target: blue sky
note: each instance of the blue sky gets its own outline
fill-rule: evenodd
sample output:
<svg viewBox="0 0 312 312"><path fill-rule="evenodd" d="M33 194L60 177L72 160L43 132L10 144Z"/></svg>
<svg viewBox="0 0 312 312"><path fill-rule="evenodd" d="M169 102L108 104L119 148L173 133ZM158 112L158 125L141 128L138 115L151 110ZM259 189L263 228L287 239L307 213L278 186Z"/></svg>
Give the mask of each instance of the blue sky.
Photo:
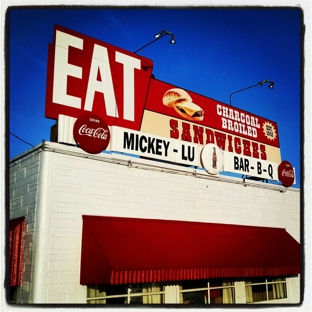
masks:
<svg viewBox="0 0 312 312"><path fill-rule="evenodd" d="M55 122L44 117L48 45L53 42L53 26L58 24L130 51L135 51L154 39L154 35L161 30L168 30L175 35L176 45L167 44L171 37L167 36L137 53L154 60L153 74L158 79L228 104L231 93L267 79L275 82L274 90L259 86L233 95L232 102L233 106L277 122L278 126L282 160L287 160L295 167L297 183L296 187L300 187L300 176L301 162L300 157L302 112L301 99L303 83L302 66L301 10L296 8L277 8L260 7L232 9L228 7L213 8L208 6L195 9L186 9L170 8L154 9L91 7L40 8L12 9L7 12L6 27L9 52L7 62L9 73L8 103L10 132L35 146L50 137L50 128ZM31 147L10 134L9 150L10 158L27 150Z"/></svg>

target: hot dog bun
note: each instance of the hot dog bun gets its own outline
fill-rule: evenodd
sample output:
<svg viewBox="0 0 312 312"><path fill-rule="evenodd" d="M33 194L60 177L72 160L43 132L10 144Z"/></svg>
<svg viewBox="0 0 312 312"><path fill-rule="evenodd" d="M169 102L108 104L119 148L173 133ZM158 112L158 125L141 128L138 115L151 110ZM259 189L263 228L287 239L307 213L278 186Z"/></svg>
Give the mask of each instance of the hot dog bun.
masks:
<svg viewBox="0 0 312 312"><path fill-rule="evenodd" d="M183 102L192 102L192 98L190 96L185 90L177 88L173 88L166 91L163 97L163 104L169 107L172 107L177 104Z"/></svg>

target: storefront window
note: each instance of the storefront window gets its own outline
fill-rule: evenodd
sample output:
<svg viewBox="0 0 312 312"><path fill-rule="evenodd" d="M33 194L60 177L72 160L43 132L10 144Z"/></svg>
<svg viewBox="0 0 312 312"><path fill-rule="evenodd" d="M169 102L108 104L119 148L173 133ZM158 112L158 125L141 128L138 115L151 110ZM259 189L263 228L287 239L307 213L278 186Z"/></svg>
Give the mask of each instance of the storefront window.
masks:
<svg viewBox="0 0 312 312"><path fill-rule="evenodd" d="M251 281L246 282L246 301L247 303L267 301L271 300L287 298L286 283L285 279L254 279Z"/></svg>
<svg viewBox="0 0 312 312"><path fill-rule="evenodd" d="M235 303L235 291L233 282L225 280L219 279L209 281L205 280L195 281L191 281L183 282L182 285L181 293L183 293L183 304L228 304Z"/></svg>
<svg viewBox="0 0 312 312"><path fill-rule="evenodd" d="M235 296L244 297L240 292L244 292L244 286L245 288L246 303L256 303L280 299L287 298L286 283L286 279L271 279L257 278L247 281L238 281L243 284L243 288L239 291L234 280L222 280L224 279L187 281L176 283L180 295L178 300L180 304L196 304L200 305L209 304L235 304ZM165 303L164 288L168 283L144 283L142 284L116 285L89 285L87 289L87 303L92 304L135 304L139 305L144 304L161 304Z"/></svg>
<svg viewBox="0 0 312 312"><path fill-rule="evenodd" d="M90 299L86 302L89 304L106 304L106 299L104 298L106 295L106 285L102 285L88 285L87 290L87 298L89 298Z"/></svg>
<svg viewBox="0 0 312 312"><path fill-rule="evenodd" d="M141 295L136 296L132 296L133 295L137 293L138 294L144 293L143 292L143 288L141 284L139 284L134 285L129 285L128 288L128 293L132 295L130 296L132 297L128 297L125 303L132 304L143 304L143 296Z"/></svg>
<svg viewBox="0 0 312 312"><path fill-rule="evenodd" d="M162 288L160 283L144 283L142 284L120 285L88 285L87 290L87 303L92 304L160 304L164 303L163 296Z"/></svg>

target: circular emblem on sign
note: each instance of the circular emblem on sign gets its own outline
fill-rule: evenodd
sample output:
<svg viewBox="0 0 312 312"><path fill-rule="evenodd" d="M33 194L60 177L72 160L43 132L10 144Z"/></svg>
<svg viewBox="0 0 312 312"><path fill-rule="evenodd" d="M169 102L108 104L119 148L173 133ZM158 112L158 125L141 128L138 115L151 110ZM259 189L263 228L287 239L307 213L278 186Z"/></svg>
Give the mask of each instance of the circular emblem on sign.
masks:
<svg viewBox="0 0 312 312"><path fill-rule="evenodd" d="M214 175L218 173L222 170L223 162L223 158L222 151L217 145L210 143L206 145L202 148L201 155L201 159L202 165L208 173Z"/></svg>
<svg viewBox="0 0 312 312"><path fill-rule="evenodd" d="M76 142L78 146L88 153L95 154L100 153L107 148L110 140L110 131L105 121L98 116L90 113L91 114L86 114L78 118L75 123L73 129L73 135Z"/></svg>
<svg viewBox="0 0 312 312"><path fill-rule="evenodd" d="M291 164L287 161L282 161L278 168L278 171L279 179L285 187L290 187L294 182L294 169Z"/></svg>
<svg viewBox="0 0 312 312"><path fill-rule="evenodd" d="M276 139L277 137L277 132L273 124L269 122L264 122L263 126L262 127L264 132L264 136L265 135L267 139L271 140L271 141Z"/></svg>

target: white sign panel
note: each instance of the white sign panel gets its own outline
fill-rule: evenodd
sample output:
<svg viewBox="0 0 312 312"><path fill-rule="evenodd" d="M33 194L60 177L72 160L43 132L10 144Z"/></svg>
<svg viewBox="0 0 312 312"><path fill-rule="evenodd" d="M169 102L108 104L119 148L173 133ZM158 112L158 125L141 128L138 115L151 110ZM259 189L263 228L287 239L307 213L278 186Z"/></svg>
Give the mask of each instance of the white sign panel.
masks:
<svg viewBox="0 0 312 312"><path fill-rule="evenodd" d="M279 180L278 175L278 164L271 162L253 158L252 157L242 156L234 153L228 152L224 152L224 171L245 175L262 178L262 179Z"/></svg>
<svg viewBox="0 0 312 312"><path fill-rule="evenodd" d="M216 145L211 143L206 145L202 148L201 155L201 161L203 166L209 174L215 175L219 173L221 171L223 171L223 151Z"/></svg>
<svg viewBox="0 0 312 312"><path fill-rule="evenodd" d="M114 126L111 129L112 135L111 142L112 140L111 150L150 158L163 160L171 162L193 166L200 166L200 154L201 148L198 144L188 143L178 140L165 138L158 136L152 135L138 131L128 129Z"/></svg>
<svg viewBox="0 0 312 312"><path fill-rule="evenodd" d="M278 170L279 164L226 151L221 150L216 144L210 143L204 146L179 140L152 135L142 132L115 126L110 127L111 137L110 142L106 150L141 156L148 158L161 160L184 165L198 167L203 167L210 175L215 175L222 171L234 173L266 179L279 181L279 175ZM73 138L73 128L76 118L60 115L58 122L58 142L70 144L76 144Z"/></svg>

